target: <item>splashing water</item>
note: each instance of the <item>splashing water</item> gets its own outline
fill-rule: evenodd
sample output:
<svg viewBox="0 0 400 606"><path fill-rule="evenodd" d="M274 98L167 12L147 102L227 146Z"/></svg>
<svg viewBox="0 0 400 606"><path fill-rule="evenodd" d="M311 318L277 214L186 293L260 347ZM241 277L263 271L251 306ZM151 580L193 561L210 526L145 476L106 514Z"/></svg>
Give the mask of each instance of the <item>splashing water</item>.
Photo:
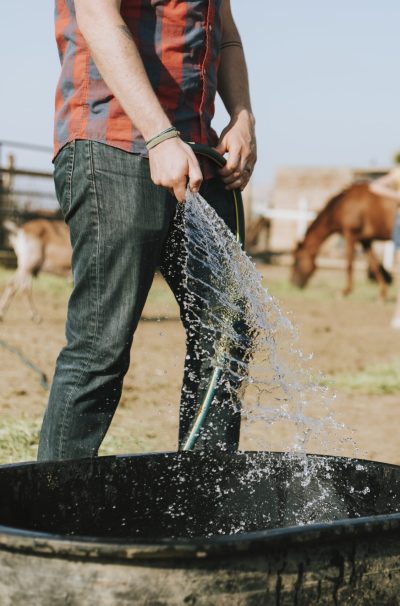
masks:
<svg viewBox="0 0 400 606"><path fill-rule="evenodd" d="M185 277L188 294L184 305L209 336L209 341L213 343L211 367L222 367L225 382L230 386L232 406L240 397L244 432L252 435L251 443L259 449L268 450L277 444L276 435L279 431L279 450L303 454L311 442L314 448L336 448L339 432L344 432L344 428L334 420L330 410L333 396L313 376L309 361L295 345L298 337L295 329L263 284L261 276L223 221L200 195L188 193L184 214L183 230L186 241ZM205 308L208 313L199 315L197 310ZM211 355L209 350L204 355Z"/></svg>
<svg viewBox="0 0 400 606"><path fill-rule="evenodd" d="M209 417L228 403L232 413L241 415L242 443L246 443L246 450L281 451L288 462L293 464L293 477L297 478L298 490L310 495L306 505L293 516L293 522L299 524L342 518L346 514L334 502L329 485L331 457L310 461L305 452L328 452L332 456L346 443L350 442L355 454L355 445L346 429L334 419L331 409L333 396L315 375L310 365L310 357L306 357L296 345L298 338L296 330L262 283L262 277L224 222L200 195L188 192L185 205L178 208L174 247L180 239L185 242L183 257L178 260L185 281L184 314L187 328L197 340L197 348L188 356L185 373L191 379L191 356L200 359L202 369L220 369L218 384L211 404ZM262 477L268 477L272 469L255 466L241 479L250 496ZM202 441L201 447L207 449L207 439L211 440L216 425L208 418L201 430ZM200 376L204 388L199 391L204 394L210 375L206 377ZM186 384L183 389L189 398L197 399ZM223 499L217 484L212 499ZM231 529L231 533L242 532L245 526ZM179 516L178 504L169 514ZM361 494L367 487L363 486L355 491Z"/></svg>

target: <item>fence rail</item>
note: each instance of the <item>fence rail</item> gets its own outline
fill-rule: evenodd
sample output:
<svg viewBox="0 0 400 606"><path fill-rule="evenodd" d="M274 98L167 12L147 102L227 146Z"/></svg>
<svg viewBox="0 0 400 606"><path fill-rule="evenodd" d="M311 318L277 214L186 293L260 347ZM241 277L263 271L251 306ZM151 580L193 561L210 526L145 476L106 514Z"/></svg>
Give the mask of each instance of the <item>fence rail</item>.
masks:
<svg viewBox="0 0 400 606"><path fill-rule="evenodd" d="M37 171L26 169L19 169L12 167L0 167L0 171L1 175L8 175L10 178L15 177L23 176L27 177L40 178L52 178L54 173L46 171Z"/></svg>
<svg viewBox="0 0 400 606"><path fill-rule="evenodd" d="M58 218L58 206L54 188L52 171L39 168L35 169L16 166L17 162L14 153L9 153L5 159L4 150L22 150L29 153L33 164L37 164L38 154L46 153L48 157L48 164L50 168L51 147L41 145L1 140L0 145L0 250L7 251L9 247L7 236L3 223L5 219L10 219L18 223L24 222L37 217Z"/></svg>

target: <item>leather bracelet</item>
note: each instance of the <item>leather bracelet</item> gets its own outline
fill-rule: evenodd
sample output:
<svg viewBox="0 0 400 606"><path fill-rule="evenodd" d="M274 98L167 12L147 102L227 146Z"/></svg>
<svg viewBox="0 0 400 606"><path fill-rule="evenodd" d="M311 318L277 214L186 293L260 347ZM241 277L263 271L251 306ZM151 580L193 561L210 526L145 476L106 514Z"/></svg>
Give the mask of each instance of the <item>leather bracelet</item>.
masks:
<svg viewBox="0 0 400 606"><path fill-rule="evenodd" d="M180 132L176 128L172 126L162 131L158 134L150 139L145 143L148 151L161 143L171 138L175 138L180 136Z"/></svg>

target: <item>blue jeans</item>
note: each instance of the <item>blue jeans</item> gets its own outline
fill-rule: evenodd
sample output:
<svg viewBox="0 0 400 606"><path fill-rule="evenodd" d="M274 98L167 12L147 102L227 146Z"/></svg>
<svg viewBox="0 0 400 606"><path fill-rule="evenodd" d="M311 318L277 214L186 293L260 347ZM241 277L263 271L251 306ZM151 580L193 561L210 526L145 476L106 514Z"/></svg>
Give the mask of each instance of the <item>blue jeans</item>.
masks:
<svg viewBox="0 0 400 606"><path fill-rule="evenodd" d="M400 251L400 209L398 209L395 218L392 235L392 239L394 243L395 251Z"/></svg>
<svg viewBox="0 0 400 606"><path fill-rule="evenodd" d="M113 417L121 395L123 379L129 367L131 343L157 267L161 268L181 307L181 317L186 329L189 360L185 369L180 409L179 442L181 446L190 427L204 388L204 376L212 372L207 356L194 361L191 355L203 337L190 331L190 319L183 315L184 284L180 266L176 262L184 244L181 238L174 238L176 201L166 189L152 184L148 159L99 143L86 140L72 142L63 148L56 158L54 175L57 195L65 221L69 225L73 252L72 263L74 287L69 301L66 328L67 345L60 351L40 437L38 460L64 459L96 455ZM204 432L197 447L238 449L240 422L239 406L220 394L218 407L214 407L207 421L212 429ZM204 182L201 192L234 232L235 216L231 197L218 177Z"/></svg>

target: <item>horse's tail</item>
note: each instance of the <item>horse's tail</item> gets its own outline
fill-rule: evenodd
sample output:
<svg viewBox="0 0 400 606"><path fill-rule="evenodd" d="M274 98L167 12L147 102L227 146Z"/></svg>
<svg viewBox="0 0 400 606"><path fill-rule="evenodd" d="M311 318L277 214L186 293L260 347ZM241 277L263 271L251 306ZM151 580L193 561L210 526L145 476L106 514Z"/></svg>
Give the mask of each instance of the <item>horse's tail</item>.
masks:
<svg viewBox="0 0 400 606"><path fill-rule="evenodd" d="M14 235L16 235L18 230L18 225L14 222L10 220L7 220L3 221L3 227L9 232Z"/></svg>

